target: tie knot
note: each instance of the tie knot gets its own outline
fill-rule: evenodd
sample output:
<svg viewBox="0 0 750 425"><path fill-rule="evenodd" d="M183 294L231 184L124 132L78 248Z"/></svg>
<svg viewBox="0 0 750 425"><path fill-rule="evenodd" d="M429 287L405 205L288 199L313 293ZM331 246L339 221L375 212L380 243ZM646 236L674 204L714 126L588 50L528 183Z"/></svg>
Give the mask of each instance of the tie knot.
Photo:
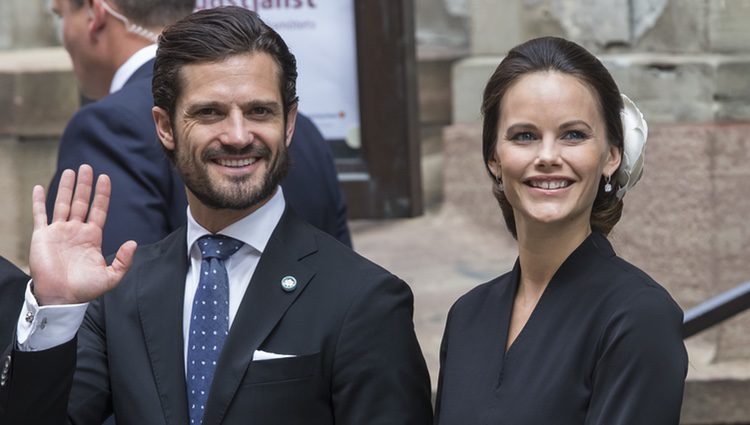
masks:
<svg viewBox="0 0 750 425"><path fill-rule="evenodd" d="M243 242L237 240L223 235L207 235L197 239L197 245L201 252L203 259L213 258L217 258L221 260L225 260L238 251L243 244Z"/></svg>

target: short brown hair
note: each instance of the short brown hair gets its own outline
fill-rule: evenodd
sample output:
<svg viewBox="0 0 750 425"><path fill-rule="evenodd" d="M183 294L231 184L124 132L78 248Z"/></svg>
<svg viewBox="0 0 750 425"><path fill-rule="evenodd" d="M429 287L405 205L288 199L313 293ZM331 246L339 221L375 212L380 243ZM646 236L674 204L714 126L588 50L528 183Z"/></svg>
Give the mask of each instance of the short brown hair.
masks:
<svg viewBox="0 0 750 425"><path fill-rule="evenodd" d="M113 6L132 23L147 28L160 28L172 24L190 14L195 9L195 0L106 0ZM84 0L69 0L76 11L84 5ZM91 5L92 0L85 0Z"/></svg>
<svg viewBox="0 0 750 425"><path fill-rule="evenodd" d="M172 24L186 16L192 13L195 7L195 0L107 0L114 6L126 17L133 23L148 28L161 28Z"/></svg>
<svg viewBox="0 0 750 425"><path fill-rule="evenodd" d="M484 161L488 172L493 179L493 192L502 210L506 224L513 237L518 237L513 210L499 184L494 178L489 167L489 161L494 158L497 141L501 101L509 88L521 77L530 73L545 71L555 71L574 76L591 88L597 99L607 131L607 142L623 151L623 131L620 113L623 108L623 102L618 88L612 76L598 59L578 44L558 37L542 37L525 42L513 48L497 67L485 87L482 106L483 122L482 144ZM605 182L602 177L591 213L590 223L593 230L607 235L619 220L622 212L623 202L615 196L617 187L613 178L611 183L616 188L608 193L603 190Z"/></svg>
<svg viewBox="0 0 750 425"><path fill-rule="evenodd" d="M285 115L298 100L296 93L296 81L297 75L296 60L281 37L260 19L255 12L237 6L229 6L211 9L201 10L166 28L159 38L153 76L152 89L155 105L165 110L173 121L175 106L181 93L180 70L187 64L217 62L234 55L257 52L263 52L269 54L279 66L279 74L280 89Z"/></svg>

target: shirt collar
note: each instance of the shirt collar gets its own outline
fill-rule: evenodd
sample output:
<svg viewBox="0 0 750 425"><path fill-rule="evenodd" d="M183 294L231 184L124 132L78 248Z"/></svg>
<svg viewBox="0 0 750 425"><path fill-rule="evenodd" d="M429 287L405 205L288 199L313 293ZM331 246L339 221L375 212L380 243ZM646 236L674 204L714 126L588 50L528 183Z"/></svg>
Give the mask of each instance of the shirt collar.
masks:
<svg viewBox="0 0 750 425"><path fill-rule="evenodd" d="M150 60L155 57L157 49L157 44L152 44L142 48L135 53L124 63L117 70L112 80L109 93L113 93L121 89L136 70Z"/></svg>
<svg viewBox="0 0 750 425"><path fill-rule="evenodd" d="M281 186L278 186L276 192L269 201L250 214L216 233L237 239L262 254L285 209L285 202L282 191ZM187 252L189 257L195 242L201 237L212 233L196 222L188 206L187 217Z"/></svg>

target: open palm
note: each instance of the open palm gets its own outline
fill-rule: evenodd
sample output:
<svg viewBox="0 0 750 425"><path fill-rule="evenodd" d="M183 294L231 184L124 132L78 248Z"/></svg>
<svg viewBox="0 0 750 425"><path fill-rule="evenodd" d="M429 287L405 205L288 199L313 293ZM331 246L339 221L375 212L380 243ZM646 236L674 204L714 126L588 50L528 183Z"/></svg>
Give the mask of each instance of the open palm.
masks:
<svg viewBox="0 0 750 425"><path fill-rule="evenodd" d="M93 201L91 197L93 182L93 171L89 165L83 165L79 168L77 182L75 171L65 170L61 177L51 223L47 224L44 189L40 186L33 187L33 208L34 228L31 241L30 266L35 297L41 305L73 304L87 302L104 294L117 285L131 265L136 246L135 241L128 241L120 247L111 265L107 265L101 251L102 231L106 219L111 191L110 179L105 175L100 175L96 184Z"/></svg>

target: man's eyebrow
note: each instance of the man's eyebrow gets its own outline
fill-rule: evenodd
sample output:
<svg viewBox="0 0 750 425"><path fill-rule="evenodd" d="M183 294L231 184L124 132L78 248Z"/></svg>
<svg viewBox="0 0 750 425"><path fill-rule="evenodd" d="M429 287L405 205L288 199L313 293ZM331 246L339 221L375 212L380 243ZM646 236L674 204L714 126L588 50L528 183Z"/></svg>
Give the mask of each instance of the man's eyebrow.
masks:
<svg viewBox="0 0 750 425"><path fill-rule="evenodd" d="M213 101L199 101L186 105L184 109L188 113L193 113L203 109L209 108L210 109L220 108L222 105L221 103Z"/></svg>
<svg viewBox="0 0 750 425"><path fill-rule="evenodd" d="M243 108L250 108L263 107L275 111L281 109L281 105L278 101L272 100L253 100L255 101L250 101L243 104Z"/></svg>

